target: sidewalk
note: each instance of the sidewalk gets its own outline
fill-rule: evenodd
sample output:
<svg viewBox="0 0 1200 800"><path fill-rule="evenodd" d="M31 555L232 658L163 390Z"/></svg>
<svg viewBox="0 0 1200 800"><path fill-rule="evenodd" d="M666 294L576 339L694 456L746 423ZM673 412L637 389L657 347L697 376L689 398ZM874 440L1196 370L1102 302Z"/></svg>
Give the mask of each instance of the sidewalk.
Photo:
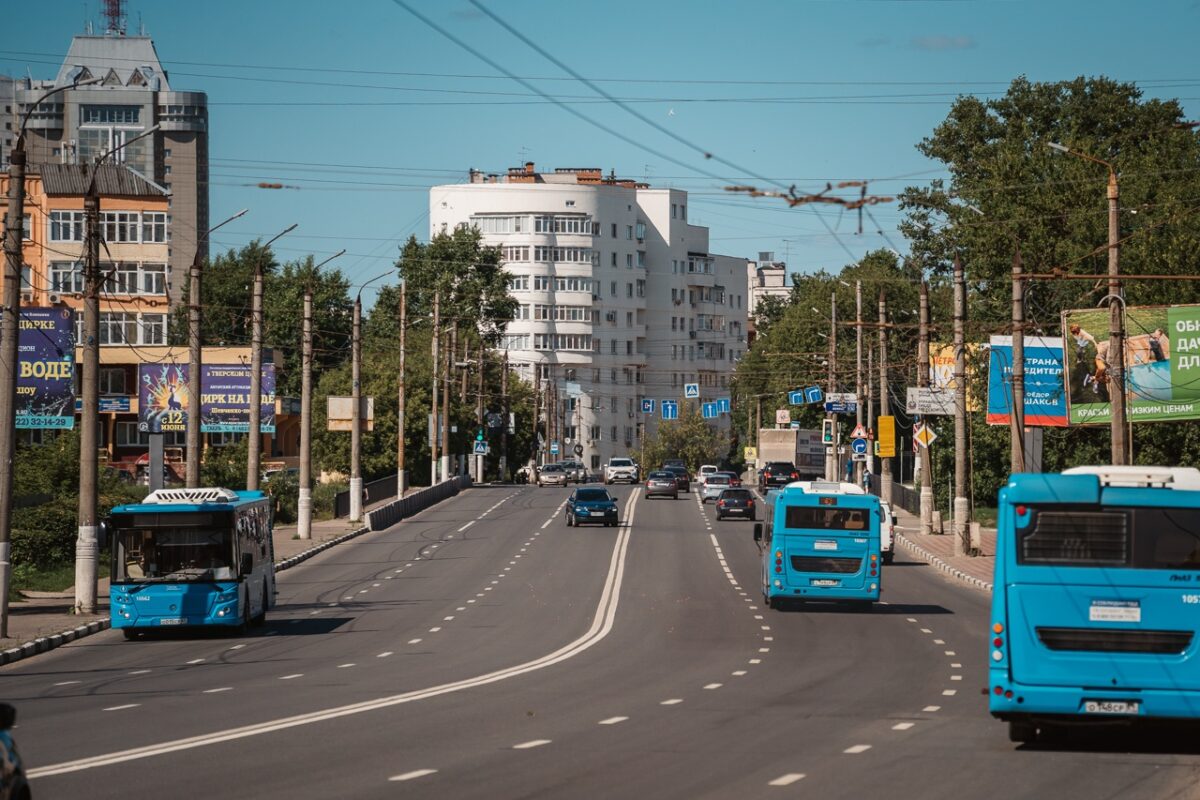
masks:
<svg viewBox="0 0 1200 800"><path fill-rule="evenodd" d="M907 548L909 553L954 576L980 589L991 591L996 549L996 529L984 527L981 532L981 556L954 555L954 540L951 534L920 534L920 519L900 507L892 506L896 519L896 533L901 546Z"/></svg>

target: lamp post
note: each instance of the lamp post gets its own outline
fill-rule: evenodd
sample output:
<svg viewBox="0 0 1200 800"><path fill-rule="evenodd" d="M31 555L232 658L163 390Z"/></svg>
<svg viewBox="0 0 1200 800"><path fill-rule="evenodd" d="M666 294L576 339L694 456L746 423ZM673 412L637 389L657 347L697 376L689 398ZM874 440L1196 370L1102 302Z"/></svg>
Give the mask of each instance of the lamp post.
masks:
<svg viewBox="0 0 1200 800"><path fill-rule="evenodd" d="M390 270L369 280L360 287L354 301L352 329L352 417L351 440L350 509L350 521L360 521L362 514L361 441L361 311L361 295L363 290L372 283L393 274L395 270ZM346 251L342 250L339 256Z"/></svg>
<svg viewBox="0 0 1200 800"><path fill-rule="evenodd" d="M15 145L10 153L7 213L4 248L6 258L3 279L3 306L0 310L0 361L4 366L0 371L0 639L7 638L8 598L10 581L11 521L13 506L13 461L15 445L15 417L18 359L18 349L25 185L26 167L25 130L33 111L48 98L63 91L100 82L103 78L94 78L51 89L31 104L22 117Z"/></svg>
<svg viewBox="0 0 1200 800"><path fill-rule="evenodd" d="M200 486L201 438L201 427L200 414L202 337L201 328L201 266L200 261L203 245L214 231L246 214L249 209L243 209L210 229L196 242L196 251L189 273L189 320L188 325L189 347L189 362L188 385L189 401L186 425L186 487L195 488Z"/></svg>
<svg viewBox="0 0 1200 800"><path fill-rule="evenodd" d="M1126 426L1127 410L1127 400L1125 386L1125 363L1124 342L1125 336L1124 303L1119 275L1119 189L1117 173L1113 164L1107 161L1075 150L1056 142L1047 142L1051 149L1102 165L1109 171L1106 191L1108 203L1108 296L1110 312L1110 325L1107 357L1108 370L1112 380L1110 425L1111 433L1111 458L1113 465L1129 465L1131 458Z"/></svg>

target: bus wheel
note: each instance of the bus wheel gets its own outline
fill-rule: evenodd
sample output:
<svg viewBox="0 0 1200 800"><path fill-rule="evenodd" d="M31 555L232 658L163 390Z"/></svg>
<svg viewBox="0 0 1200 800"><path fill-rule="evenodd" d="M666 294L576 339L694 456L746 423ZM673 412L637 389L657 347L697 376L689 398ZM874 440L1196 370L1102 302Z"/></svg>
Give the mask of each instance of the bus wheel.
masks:
<svg viewBox="0 0 1200 800"><path fill-rule="evenodd" d="M124 639L132 641L138 639L138 633L134 629L130 628L123 628Z"/></svg>
<svg viewBox="0 0 1200 800"><path fill-rule="evenodd" d="M768 607L773 610L782 610L784 603L784 599L777 597L771 597L766 600Z"/></svg>
<svg viewBox="0 0 1200 800"><path fill-rule="evenodd" d="M262 600L261 612L257 617L253 618L252 623L255 627L264 625L266 621L268 602L268 590L264 581Z"/></svg>
<svg viewBox="0 0 1200 800"><path fill-rule="evenodd" d="M1011 742L1018 743L1029 743L1035 741L1037 737L1037 728L1033 723L1025 721L1010 721L1008 724L1008 737Z"/></svg>

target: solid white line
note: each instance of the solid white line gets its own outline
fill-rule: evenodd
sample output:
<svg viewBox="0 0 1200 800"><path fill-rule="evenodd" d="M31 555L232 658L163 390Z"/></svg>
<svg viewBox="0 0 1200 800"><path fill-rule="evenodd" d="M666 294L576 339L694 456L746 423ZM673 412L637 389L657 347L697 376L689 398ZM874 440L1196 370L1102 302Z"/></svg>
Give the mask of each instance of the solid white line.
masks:
<svg viewBox="0 0 1200 800"><path fill-rule="evenodd" d="M892 726L892 730L901 731L909 730L916 724L912 722L902 722L896 724Z"/></svg>
<svg viewBox="0 0 1200 800"><path fill-rule="evenodd" d="M83 683L79 680L70 680L72 681L67 681L59 682L52 685L57 687L62 686L73 685Z"/></svg>
<svg viewBox="0 0 1200 800"><path fill-rule="evenodd" d="M193 665L205 662L205 658L198 658L185 662L189 665Z"/></svg>
<svg viewBox="0 0 1200 800"><path fill-rule="evenodd" d="M512 749L531 749L551 743L551 740L545 739L539 739L513 745Z"/></svg>
<svg viewBox="0 0 1200 800"><path fill-rule="evenodd" d="M674 705L679 704L683 702L683 700L679 698L672 698L660 702L660 705Z"/></svg>
<svg viewBox="0 0 1200 800"><path fill-rule="evenodd" d="M220 693L232 690L233 687L221 687L202 691L206 694L211 694Z"/></svg>
<svg viewBox="0 0 1200 800"><path fill-rule="evenodd" d="M27 777L31 779L95 768L259 735L409 703L498 682L546 668L578 656L604 639L614 627L636 508L635 500L641 495L635 490L627 501L625 517L629 522L619 530L610 558L610 564L591 626L580 636L558 649L536 659L470 678L403 693L239 727L45 766L28 772Z"/></svg>
<svg viewBox="0 0 1200 800"><path fill-rule="evenodd" d="M855 745L844 750L843 753L848 754L859 754L868 750L871 749L872 745L866 744L858 744L860 745Z"/></svg>
<svg viewBox="0 0 1200 800"><path fill-rule="evenodd" d="M353 662L349 662L351 663L345 663L338 666L339 669L350 668L355 666L357 665Z"/></svg>
<svg viewBox="0 0 1200 800"><path fill-rule="evenodd" d="M613 725L628 720L629 718L625 716L616 716L599 721L599 725Z"/></svg>
<svg viewBox="0 0 1200 800"><path fill-rule="evenodd" d="M768 782L768 786L787 786L800 780L804 779L806 775L802 773L788 773L772 780Z"/></svg>
<svg viewBox="0 0 1200 800"><path fill-rule="evenodd" d="M931 705L923 708L923 712L930 713L934 713L940 710L941 707L936 705Z"/></svg>
<svg viewBox="0 0 1200 800"><path fill-rule="evenodd" d="M420 769L390 777L388 780L391 782L397 782L406 781L418 778L437 773L437 770L431 769Z"/></svg>
<svg viewBox="0 0 1200 800"><path fill-rule="evenodd" d="M291 674L284 676L282 676L278 679L283 680L289 680L301 677L304 675L301 673L296 674Z"/></svg>
<svg viewBox="0 0 1200 800"><path fill-rule="evenodd" d="M115 711L133 708L140 706L140 704L136 703L127 704L104 708L103 711Z"/></svg>

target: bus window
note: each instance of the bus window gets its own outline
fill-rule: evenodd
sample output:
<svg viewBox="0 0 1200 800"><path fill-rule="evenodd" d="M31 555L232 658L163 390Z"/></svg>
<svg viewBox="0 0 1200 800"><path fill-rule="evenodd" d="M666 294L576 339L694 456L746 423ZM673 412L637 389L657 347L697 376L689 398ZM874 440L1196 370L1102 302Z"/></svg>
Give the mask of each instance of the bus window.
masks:
<svg viewBox="0 0 1200 800"><path fill-rule="evenodd" d="M122 529L118 531L116 545L121 556L117 561L118 574L114 575L115 582L169 580L222 580L236 577L231 563L232 543L228 531L191 528L159 528L155 529Z"/></svg>
<svg viewBox="0 0 1200 800"><path fill-rule="evenodd" d="M865 510L857 509L841 509L823 506L819 507L789 506L785 508L785 526L790 529L812 530L816 529L835 530L864 530L866 526Z"/></svg>

